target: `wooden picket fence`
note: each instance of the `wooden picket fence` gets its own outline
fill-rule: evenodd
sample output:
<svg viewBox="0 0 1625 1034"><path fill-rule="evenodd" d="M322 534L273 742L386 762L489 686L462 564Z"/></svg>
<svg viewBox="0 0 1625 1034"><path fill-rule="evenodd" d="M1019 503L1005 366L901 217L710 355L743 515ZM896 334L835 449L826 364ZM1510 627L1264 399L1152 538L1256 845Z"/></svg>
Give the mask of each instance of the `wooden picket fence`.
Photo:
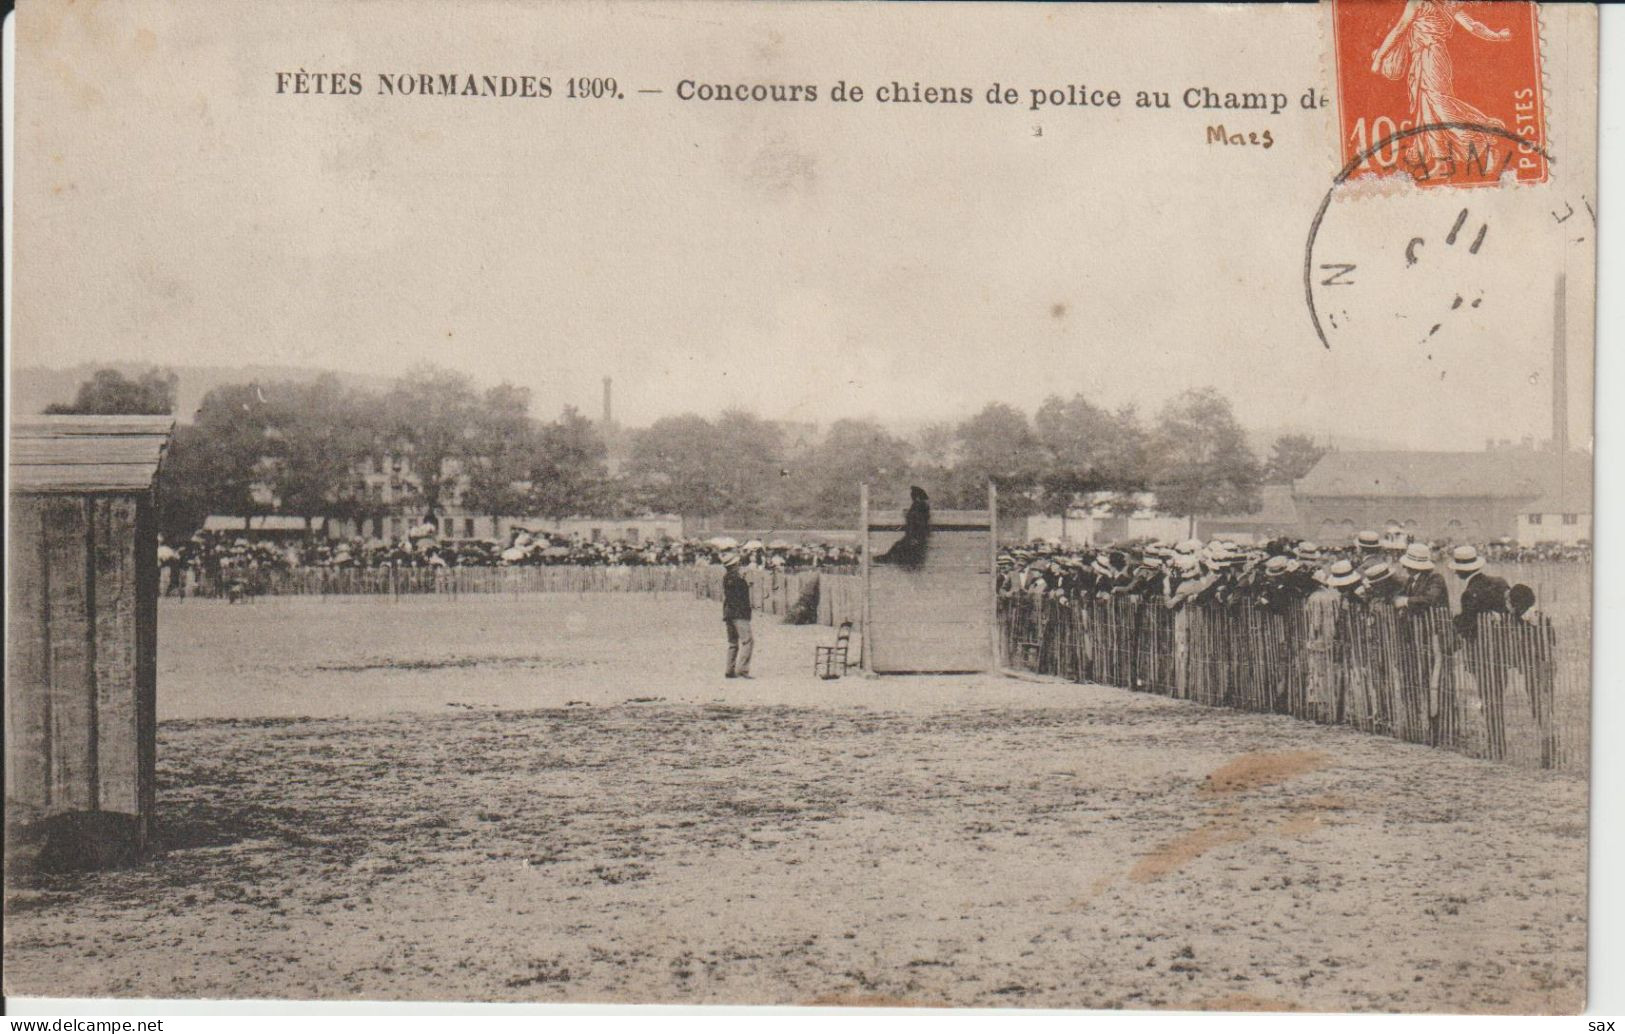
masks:
<svg viewBox="0 0 1625 1034"><path fill-rule="evenodd" d="M1284 614L1246 607L1198 606L1171 612L1162 602L1125 599L1070 601L1016 595L1000 599L1005 664L1015 668L1189 700L1211 706L1288 715L1458 751L1468 755L1538 767L1585 770L1589 751L1590 631L1588 618L1528 623L1498 615L1482 617L1472 638L1459 636L1443 610L1408 617L1389 607L1311 600Z"/></svg>
<svg viewBox="0 0 1625 1034"><path fill-rule="evenodd" d="M298 568L286 570L261 569L244 572L245 600L272 597L394 597L429 595L618 592L692 592L705 569L693 566L558 566L366 568ZM220 588L203 585L196 594L202 596L219 596Z"/></svg>
<svg viewBox="0 0 1625 1034"><path fill-rule="evenodd" d="M329 568L262 569L244 572L245 601L289 597L319 597L329 599L449 595L612 592L679 593L720 601L723 569L720 565L653 566L594 566L558 565L497 567ZM747 568L743 572L752 585L753 607L767 615L785 618L807 591L817 587L816 623L834 627L848 620L861 626L861 579L857 574ZM213 598L222 595L220 587L206 583L190 587L188 595Z"/></svg>
<svg viewBox="0 0 1625 1034"><path fill-rule="evenodd" d="M770 616L787 617L806 593L817 590L816 624L834 627L850 620L856 629L862 625L861 577L850 573L833 574L816 571L787 572L746 567L741 572L750 585L753 608ZM697 569L703 573L694 587L696 597L721 602L723 567L711 566Z"/></svg>

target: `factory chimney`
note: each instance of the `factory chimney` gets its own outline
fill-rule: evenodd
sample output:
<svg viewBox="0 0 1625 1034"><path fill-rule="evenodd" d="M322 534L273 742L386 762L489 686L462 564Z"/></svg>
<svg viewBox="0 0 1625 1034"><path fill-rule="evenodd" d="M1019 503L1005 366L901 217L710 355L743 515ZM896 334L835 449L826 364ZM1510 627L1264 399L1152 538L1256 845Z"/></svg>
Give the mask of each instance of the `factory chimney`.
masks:
<svg viewBox="0 0 1625 1034"><path fill-rule="evenodd" d="M603 379L602 423L605 428L613 426L612 401L612 378L606 375Z"/></svg>

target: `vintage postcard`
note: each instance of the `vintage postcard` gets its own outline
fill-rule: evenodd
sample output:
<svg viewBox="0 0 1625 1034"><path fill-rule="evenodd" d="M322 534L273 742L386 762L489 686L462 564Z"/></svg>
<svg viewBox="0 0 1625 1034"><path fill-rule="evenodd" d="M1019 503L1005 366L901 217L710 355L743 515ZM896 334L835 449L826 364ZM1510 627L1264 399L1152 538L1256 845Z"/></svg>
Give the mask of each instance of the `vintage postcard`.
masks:
<svg viewBox="0 0 1625 1034"><path fill-rule="evenodd" d="M26 0L18 6L6 553L4 994L10 997L1439 1013L1575 1013L1586 1007L1599 15L1589 5L1368 0L1289 5L308 0L279 3Z"/></svg>

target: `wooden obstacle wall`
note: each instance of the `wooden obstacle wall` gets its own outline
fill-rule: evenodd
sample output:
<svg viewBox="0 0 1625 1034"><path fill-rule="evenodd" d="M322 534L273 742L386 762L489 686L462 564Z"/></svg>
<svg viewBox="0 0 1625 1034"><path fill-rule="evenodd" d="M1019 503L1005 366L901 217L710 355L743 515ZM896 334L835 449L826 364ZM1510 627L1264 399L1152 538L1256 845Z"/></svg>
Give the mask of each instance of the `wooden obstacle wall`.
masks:
<svg viewBox="0 0 1625 1034"><path fill-rule="evenodd" d="M861 494L860 528L863 536L862 572L864 603L863 655L865 671L881 673L989 671L996 667L998 632L995 615L996 539L997 501L990 486L988 510L932 510L930 531L922 564L915 568L870 562L903 536L904 511L870 509L866 486Z"/></svg>

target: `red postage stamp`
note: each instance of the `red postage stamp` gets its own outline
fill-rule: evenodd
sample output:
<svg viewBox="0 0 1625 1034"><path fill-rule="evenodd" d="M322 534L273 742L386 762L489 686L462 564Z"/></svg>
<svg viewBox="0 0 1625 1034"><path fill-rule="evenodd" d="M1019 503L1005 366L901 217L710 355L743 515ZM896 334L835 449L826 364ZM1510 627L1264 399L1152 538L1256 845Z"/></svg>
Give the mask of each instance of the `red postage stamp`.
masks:
<svg viewBox="0 0 1625 1034"><path fill-rule="evenodd" d="M1350 178L1408 176L1419 184L1464 186L1498 183L1508 175L1523 183L1547 179L1546 130L1543 105L1537 4L1530 2L1460 2L1456 0L1333 0L1333 20L1342 156Z"/></svg>

